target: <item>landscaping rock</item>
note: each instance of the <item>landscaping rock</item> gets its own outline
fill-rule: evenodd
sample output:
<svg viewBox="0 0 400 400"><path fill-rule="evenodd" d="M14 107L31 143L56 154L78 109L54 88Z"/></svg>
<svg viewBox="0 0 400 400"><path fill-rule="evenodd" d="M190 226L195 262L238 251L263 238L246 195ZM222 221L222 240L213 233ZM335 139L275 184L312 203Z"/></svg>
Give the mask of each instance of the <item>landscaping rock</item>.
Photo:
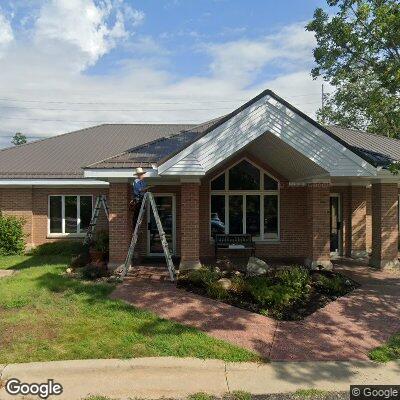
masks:
<svg viewBox="0 0 400 400"><path fill-rule="evenodd" d="M232 283L230 279L226 278L222 278L217 281L218 285L222 287L222 288L226 290L230 290L232 286Z"/></svg>
<svg viewBox="0 0 400 400"><path fill-rule="evenodd" d="M256 257L250 257L246 268L246 275L249 276L257 276L265 274L268 271L269 267L267 263L260 259Z"/></svg>

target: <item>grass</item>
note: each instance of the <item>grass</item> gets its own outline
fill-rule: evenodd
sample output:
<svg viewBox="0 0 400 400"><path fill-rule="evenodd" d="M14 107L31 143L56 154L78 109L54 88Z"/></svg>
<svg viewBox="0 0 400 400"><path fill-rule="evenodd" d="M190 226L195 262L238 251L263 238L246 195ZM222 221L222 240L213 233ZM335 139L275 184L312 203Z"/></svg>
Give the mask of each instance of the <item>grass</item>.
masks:
<svg viewBox="0 0 400 400"><path fill-rule="evenodd" d="M374 349L369 352L369 358L375 361L383 363L400 359L400 332L391 337L385 344L378 347Z"/></svg>
<svg viewBox="0 0 400 400"><path fill-rule="evenodd" d="M327 392L323 390L311 388L312 389L299 389L294 392L294 396L297 397L307 399L323 398L328 392Z"/></svg>
<svg viewBox="0 0 400 400"><path fill-rule="evenodd" d="M0 269L13 269L19 272L13 276L0 279L0 364L40 361L100 358L124 358L158 356L171 356L221 359L227 361L258 361L259 356L223 341L215 339L195 329L162 319L151 313L108 298L113 288L111 284L87 282L71 279L63 274L69 260L68 256L34 254L29 256L18 256L0 257Z"/></svg>

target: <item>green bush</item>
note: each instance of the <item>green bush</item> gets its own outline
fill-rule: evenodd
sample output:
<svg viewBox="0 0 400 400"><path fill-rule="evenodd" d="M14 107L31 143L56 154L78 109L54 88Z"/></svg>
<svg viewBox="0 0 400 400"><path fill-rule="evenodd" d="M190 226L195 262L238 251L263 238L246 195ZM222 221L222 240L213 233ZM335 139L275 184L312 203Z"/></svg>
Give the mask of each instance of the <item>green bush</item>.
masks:
<svg viewBox="0 0 400 400"><path fill-rule="evenodd" d="M294 267L294 268L282 270L277 272L274 277L254 277L247 280L248 286L248 290L257 303L264 307L268 308L269 307L278 310L282 309L302 299L305 295L307 291L306 285L308 284L310 279L308 271L306 269L299 267Z"/></svg>
<svg viewBox="0 0 400 400"><path fill-rule="evenodd" d="M108 253L109 249L109 236L108 232L104 230L101 230L96 233L94 242L93 246L97 251L101 251L103 253Z"/></svg>
<svg viewBox="0 0 400 400"><path fill-rule="evenodd" d="M22 218L11 216L3 215L0 211L0 255L10 255L23 254L25 247L25 235L23 231L23 226L25 222Z"/></svg>
<svg viewBox="0 0 400 400"><path fill-rule="evenodd" d="M209 284L206 289L207 291L208 296L212 297L212 298L220 300L224 300L229 299L230 295L228 290L222 287L222 286L218 281L214 281Z"/></svg>
<svg viewBox="0 0 400 400"><path fill-rule="evenodd" d="M335 275L329 276L320 274L316 282L316 286L320 292L329 295L336 296L340 296L348 292L348 285L346 284L347 278L341 275Z"/></svg>
<svg viewBox="0 0 400 400"><path fill-rule="evenodd" d="M187 273L184 278L195 285L205 288L209 287L211 284L221 278L221 273L216 271L213 269L207 267L203 267L199 269L193 270Z"/></svg>
<svg viewBox="0 0 400 400"><path fill-rule="evenodd" d="M242 276L235 276L231 278L232 286L231 291L236 294L238 295L242 295L248 291L248 285L244 277Z"/></svg>
<svg viewBox="0 0 400 400"><path fill-rule="evenodd" d="M250 293L257 303L264 307L270 307L280 309L289 305L300 299L304 296L303 290L280 284L272 284L270 280L260 277L249 279L249 291Z"/></svg>
<svg viewBox="0 0 400 400"><path fill-rule="evenodd" d="M279 282L286 286L297 289L297 288L302 289L309 283L310 276L309 271L304 268L300 267L293 267L281 270L276 273L276 277Z"/></svg>
<svg viewBox="0 0 400 400"><path fill-rule="evenodd" d="M83 245L82 241L73 241L61 240L61 241L50 243L46 243L42 245L38 246L30 251L30 255L65 255L69 256L76 255L83 253L87 251L86 247Z"/></svg>

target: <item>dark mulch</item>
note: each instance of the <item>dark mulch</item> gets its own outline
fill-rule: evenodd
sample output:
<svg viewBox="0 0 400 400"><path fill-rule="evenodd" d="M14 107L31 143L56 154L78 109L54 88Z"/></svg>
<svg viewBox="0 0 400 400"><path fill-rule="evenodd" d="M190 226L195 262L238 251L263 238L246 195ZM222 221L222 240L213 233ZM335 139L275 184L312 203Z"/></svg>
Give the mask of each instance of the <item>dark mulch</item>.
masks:
<svg viewBox="0 0 400 400"><path fill-rule="evenodd" d="M223 302L242 309L270 317L282 321L299 321L312 314L319 309L324 307L331 302L336 300L340 297L347 295L360 286L358 283L338 272L328 271L310 271L310 286L308 291L303 298L282 309L267 308L257 303L253 297L248 293L237 294L231 292L229 298L223 299L216 299ZM323 276L328 278L341 277L347 283L334 293L325 292L317 285L318 277ZM205 287L194 284L192 281L185 279L178 279L177 286L183 288L188 291L206 297L210 297ZM231 275L227 274L228 279Z"/></svg>

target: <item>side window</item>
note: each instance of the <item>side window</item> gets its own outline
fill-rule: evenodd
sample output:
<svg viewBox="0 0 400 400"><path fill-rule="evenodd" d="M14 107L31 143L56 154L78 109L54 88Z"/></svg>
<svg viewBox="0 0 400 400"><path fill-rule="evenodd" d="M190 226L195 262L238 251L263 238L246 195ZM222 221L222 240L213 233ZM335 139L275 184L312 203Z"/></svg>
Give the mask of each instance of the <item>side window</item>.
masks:
<svg viewBox="0 0 400 400"><path fill-rule="evenodd" d="M49 234L84 234L86 231L90 223L92 214L92 195L49 195L49 208L48 212L49 224Z"/></svg>

